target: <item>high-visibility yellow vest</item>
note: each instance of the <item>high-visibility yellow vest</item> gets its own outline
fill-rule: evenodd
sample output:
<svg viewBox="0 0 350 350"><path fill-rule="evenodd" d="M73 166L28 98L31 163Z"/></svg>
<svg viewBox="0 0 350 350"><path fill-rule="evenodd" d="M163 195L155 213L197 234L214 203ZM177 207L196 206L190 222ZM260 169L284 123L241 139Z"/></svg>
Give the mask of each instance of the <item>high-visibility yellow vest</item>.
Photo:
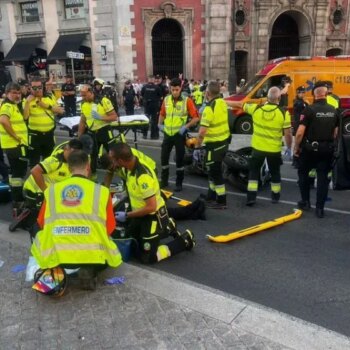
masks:
<svg viewBox="0 0 350 350"><path fill-rule="evenodd" d="M5 100L0 109L0 116L4 115L8 117L12 127L17 136L21 138L23 144L28 145L28 133L27 126L17 104L9 102ZM0 140L2 149L8 149L17 147L19 144L19 142L9 135L2 125L0 123Z"/></svg>
<svg viewBox="0 0 350 350"><path fill-rule="evenodd" d="M326 98L327 104L328 104L337 109L338 107L339 109L339 101L337 99L330 95L327 95Z"/></svg>
<svg viewBox="0 0 350 350"><path fill-rule="evenodd" d="M186 125L187 121L188 114L187 107L187 97L181 97L175 102L172 95L167 95L164 100L166 112L166 116L164 120L164 131L168 136L172 136L179 132L182 126Z"/></svg>
<svg viewBox="0 0 350 350"><path fill-rule="evenodd" d="M110 194L108 189L82 177L72 177L47 188L44 193L46 204L44 227L36 236L31 248L32 253L41 268L51 268L63 264L107 264L113 267L119 266L123 261L116 245L108 236L106 226L106 209Z"/></svg>
<svg viewBox="0 0 350 350"><path fill-rule="evenodd" d="M194 91L193 91L192 95L195 103L197 105L202 105L203 103L204 96L203 92L198 89Z"/></svg>
<svg viewBox="0 0 350 350"><path fill-rule="evenodd" d="M150 168L154 171L155 171L156 167L156 162L151 158L142 152L134 148L131 148L133 155L137 157L140 163L144 164ZM122 178L122 179L126 179L126 169L124 168L119 168L115 173L116 176Z"/></svg>
<svg viewBox="0 0 350 350"><path fill-rule="evenodd" d="M221 98L216 98L208 103L205 107L203 111L201 120L200 125L208 128L203 141L205 143L218 142L223 141L228 139L230 135L228 120L228 114L227 105L225 101Z"/></svg>
<svg viewBox="0 0 350 350"><path fill-rule="evenodd" d="M157 206L156 211L166 204L161 196L161 194L158 180L153 170L147 165L143 163L137 158L135 169L131 171L128 170L126 174L126 184L130 200L130 204L133 211L144 207L146 199L155 195L156 197Z"/></svg>
<svg viewBox="0 0 350 350"><path fill-rule="evenodd" d="M30 102L29 112L28 127L31 130L42 132L47 132L52 130L55 126L55 118L53 112L49 109L45 109L39 106L36 99L35 99ZM43 97L41 100L43 103L52 107L56 105L54 101L48 97Z"/></svg>
<svg viewBox="0 0 350 350"><path fill-rule="evenodd" d="M99 101L90 102L84 101L81 106L81 111L82 115L86 118L86 123L89 130L94 131L95 131L105 126L110 124L110 122L108 122L100 120L93 119L92 115L92 111L96 111L99 115L103 116L110 112L114 110L114 108L111 102L107 97L104 97Z"/></svg>
<svg viewBox="0 0 350 350"><path fill-rule="evenodd" d="M45 159L39 164L45 171L43 175L44 180L47 187L58 182L60 182L70 177L71 175L68 165L63 156L63 150L59 151L61 152L56 152L56 154ZM33 192L34 193L41 193L41 190L35 181L33 175L30 175L24 183L23 188L24 190Z"/></svg>
<svg viewBox="0 0 350 350"><path fill-rule="evenodd" d="M291 128L291 118L288 111L283 111L277 104L267 103L261 106L254 104L247 103L243 105L244 111L251 115L253 120L253 124L252 147L257 150L267 152L272 152L274 153L281 152L282 146L283 129Z"/></svg>

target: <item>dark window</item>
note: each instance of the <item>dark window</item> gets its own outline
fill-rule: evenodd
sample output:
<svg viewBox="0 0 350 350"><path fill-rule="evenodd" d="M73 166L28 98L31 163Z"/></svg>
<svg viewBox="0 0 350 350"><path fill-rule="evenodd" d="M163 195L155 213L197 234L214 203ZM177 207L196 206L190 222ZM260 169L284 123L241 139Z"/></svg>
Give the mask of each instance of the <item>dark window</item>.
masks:
<svg viewBox="0 0 350 350"><path fill-rule="evenodd" d="M85 0L64 0L65 15L66 19L71 19L84 18L85 16Z"/></svg>
<svg viewBox="0 0 350 350"><path fill-rule="evenodd" d="M343 18L343 13L341 9L336 9L333 13L333 23L334 25L338 25L342 22Z"/></svg>
<svg viewBox="0 0 350 350"><path fill-rule="evenodd" d="M22 22L25 23L39 22L39 16L38 5L37 1L30 1L28 2L24 2L20 3Z"/></svg>
<svg viewBox="0 0 350 350"><path fill-rule="evenodd" d="M240 26L244 24L245 22L245 12L242 10L238 10L237 12L236 10L235 18L236 24Z"/></svg>

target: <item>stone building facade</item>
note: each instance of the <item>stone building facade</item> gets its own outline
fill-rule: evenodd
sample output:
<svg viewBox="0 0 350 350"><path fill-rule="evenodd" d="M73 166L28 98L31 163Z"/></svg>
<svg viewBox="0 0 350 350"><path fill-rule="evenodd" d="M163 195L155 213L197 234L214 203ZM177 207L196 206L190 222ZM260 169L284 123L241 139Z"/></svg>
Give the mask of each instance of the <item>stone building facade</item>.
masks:
<svg viewBox="0 0 350 350"><path fill-rule="evenodd" d="M34 40L36 53L46 55L47 62L51 65L64 67L65 73L69 68L70 62L63 57L69 35L74 42L76 50L84 52L93 68L93 75L112 81L123 81L136 78L144 81L150 73L174 76L182 72L187 78L202 79L218 78L227 79L230 67L230 55L232 48L232 38L234 32L235 61L238 78L250 78L271 58L285 56L346 55L350 54L349 0L168 0L0 0L0 61L2 52L6 64L18 75L23 74L24 63L10 53L19 39L30 38ZM36 13L30 6L37 6L37 17L26 18L23 4L29 8L31 14Z"/></svg>

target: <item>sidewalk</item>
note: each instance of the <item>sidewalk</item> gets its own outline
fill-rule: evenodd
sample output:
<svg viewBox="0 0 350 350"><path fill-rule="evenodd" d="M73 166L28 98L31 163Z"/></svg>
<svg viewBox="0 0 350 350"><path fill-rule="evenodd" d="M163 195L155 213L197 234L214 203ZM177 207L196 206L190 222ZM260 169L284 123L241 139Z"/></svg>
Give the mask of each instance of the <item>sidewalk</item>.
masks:
<svg viewBox="0 0 350 350"><path fill-rule="evenodd" d="M0 269L0 350L27 349L63 349L121 349L190 349L275 350L302 349L350 349L350 339L331 331L236 297L156 271L151 268L138 265L125 264L117 270L110 269L100 276L97 290L93 292L79 290L71 285L63 298L53 299L40 295L31 289L31 284L24 281L25 272L14 273L10 271L15 265L26 264L28 257L29 239L27 233L22 231L9 234L6 222L0 222L0 260L4 261ZM108 286L103 285L103 279L114 276L124 276L126 280L124 284Z"/></svg>

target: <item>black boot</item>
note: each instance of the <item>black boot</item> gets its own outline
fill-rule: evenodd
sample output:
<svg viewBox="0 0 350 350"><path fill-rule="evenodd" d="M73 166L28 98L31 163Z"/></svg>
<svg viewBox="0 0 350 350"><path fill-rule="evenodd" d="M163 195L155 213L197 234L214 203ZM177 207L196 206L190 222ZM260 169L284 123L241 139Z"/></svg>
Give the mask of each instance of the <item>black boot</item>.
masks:
<svg viewBox="0 0 350 350"><path fill-rule="evenodd" d="M256 200L257 192L253 191L248 191L247 194L247 198L246 205L249 206L253 206L256 202Z"/></svg>
<svg viewBox="0 0 350 350"><path fill-rule="evenodd" d="M169 172L169 168L165 168L167 169L162 169L161 173L161 177L160 188L163 188L168 187L169 183L168 184Z"/></svg>
<svg viewBox="0 0 350 350"><path fill-rule="evenodd" d="M280 193L271 192L271 202L275 204L279 202L280 198Z"/></svg>
<svg viewBox="0 0 350 350"><path fill-rule="evenodd" d="M176 185L174 190L175 192L179 192L182 191L182 185L184 177L184 171L182 167L182 170L177 170L176 173Z"/></svg>

